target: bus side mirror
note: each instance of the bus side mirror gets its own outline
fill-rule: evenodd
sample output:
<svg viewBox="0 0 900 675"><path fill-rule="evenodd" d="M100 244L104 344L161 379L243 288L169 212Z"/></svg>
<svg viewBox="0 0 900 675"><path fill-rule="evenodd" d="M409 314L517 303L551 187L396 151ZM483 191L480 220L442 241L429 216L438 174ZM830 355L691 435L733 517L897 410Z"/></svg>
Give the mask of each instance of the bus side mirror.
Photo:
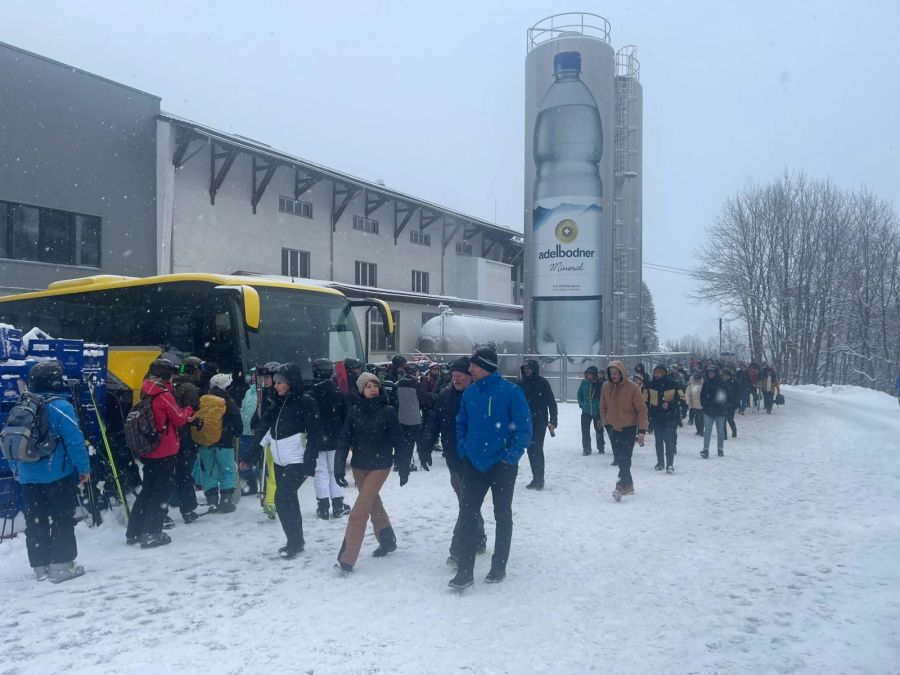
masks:
<svg viewBox="0 0 900 675"><path fill-rule="evenodd" d="M349 305L352 307L374 307L379 313L381 317L385 335L390 335L394 333L394 325L393 316L388 303L382 300L374 298L366 298L364 299L349 299Z"/></svg>
<svg viewBox="0 0 900 675"><path fill-rule="evenodd" d="M258 331L260 323L260 299L257 290L251 286L245 285L224 285L222 286L217 286L215 290L222 290L239 293L242 300L242 310L244 322L247 328Z"/></svg>

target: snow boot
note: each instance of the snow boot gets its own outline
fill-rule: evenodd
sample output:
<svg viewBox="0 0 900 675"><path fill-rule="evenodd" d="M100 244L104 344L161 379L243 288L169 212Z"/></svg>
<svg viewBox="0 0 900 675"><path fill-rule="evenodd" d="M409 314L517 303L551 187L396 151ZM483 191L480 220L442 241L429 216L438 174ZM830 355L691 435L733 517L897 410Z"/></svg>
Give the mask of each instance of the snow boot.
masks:
<svg viewBox="0 0 900 675"><path fill-rule="evenodd" d="M718 450L718 457L724 457L724 451L722 450Z"/></svg>
<svg viewBox="0 0 900 675"><path fill-rule="evenodd" d="M709 456L709 452L707 449L703 449L700 454L701 458L707 459Z"/></svg>
<svg viewBox="0 0 900 675"><path fill-rule="evenodd" d="M160 533L148 534L143 535L141 542L141 548L144 549L154 548L166 545L172 542L168 534L161 532Z"/></svg>
<svg viewBox="0 0 900 675"><path fill-rule="evenodd" d="M505 578L506 574L505 570L497 568L492 567L487 575L486 574L485 581L488 583L500 583Z"/></svg>
<svg viewBox="0 0 900 675"><path fill-rule="evenodd" d="M52 583L59 583L81 576L85 573L84 567L78 564L74 560L66 563L51 563L49 567L49 578Z"/></svg>
<svg viewBox="0 0 900 675"><path fill-rule="evenodd" d="M218 509L218 513L223 514L233 513L237 508L233 502L233 490L222 490Z"/></svg>
<svg viewBox="0 0 900 675"><path fill-rule="evenodd" d="M296 558L298 554L304 550L304 545L300 545L299 547L285 545L278 550L278 554L280 558L286 560L290 560Z"/></svg>
<svg viewBox="0 0 900 675"><path fill-rule="evenodd" d="M666 468L666 472L667 474L671 474L674 473L674 466L670 464Z"/></svg>
<svg viewBox="0 0 900 675"><path fill-rule="evenodd" d="M583 450L583 456L590 456L591 454L591 450L589 449L585 449L587 450Z"/></svg>
<svg viewBox="0 0 900 675"><path fill-rule="evenodd" d="M36 581L43 581L49 578L50 574L50 568L49 564L44 566L38 566L32 568L35 575Z"/></svg>
<svg viewBox="0 0 900 675"><path fill-rule="evenodd" d="M604 447L600 447L598 450L598 453L601 454L605 454L605 449Z"/></svg>
<svg viewBox="0 0 900 675"><path fill-rule="evenodd" d="M133 546L141 542L141 536L126 536L126 545Z"/></svg>
<svg viewBox="0 0 900 675"><path fill-rule="evenodd" d="M534 478L530 483L526 485L526 489L533 490L537 490L539 491L544 489L544 485L542 481L538 481Z"/></svg>
<svg viewBox="0 0 900 675"><path fill-rule="evenodd" d="M348 515L351 511L351 507L345 504L342 496L337 498L332 498L332 512L334 518L339 518Z"/></svg>
<svg viewBox="0 0 900 675"><path fill-rule="evenodd" d="M201 516L194 511L190 511L190 512L182 514L182 517L185 524L190 524L196 521L199 517Z"/></svg>
<svg viewBox="0 0 900 675"><path fill-rule="evenodd" d="M275 505L264 505L263 510L268 519L275 520L277 516L277 511Z"/></svg>
<svg viewBox="0 0 900 675"><path fill-rule="evenodd" d="M450 588L457 591L461 591L474 585L473 574L469 572L458 571L456 575L448 584Z"/></svg>
<svg viewBox="0 0 900 675"><path fill-rule="evenodd" d="M172 529L175 527L175 523L173 519L167 515L164 516L163 525L162 524L163 529Z"/></svg>
<svg viewBox="0 0 900 675"><path fill-rule="evenodd" d="M458 556L454 555L450 555L446 561L447 566L458 568L459 562Z"/></svg>
<svg viewBox="0 0 900 675"><path fill-rule="evenodd" d="M218 488L214 488L205 492L208 509L208 513L217 513L218 511L220 496Z"/></svg>
<svg viewBox="0 0 900 675"><path fill-rule="evenodd" d="M320 498L316 500L318 505L316 513L319 518L325 520L329 519L329 498Z"/></svg>
<svg viewBox="0 0 900 675"><path fill-rule="evenodd" d="M373 557L385 557L390 553L397 550L396 538L392 528L393 527L387 526L380 531L377 536L380 544L378 548L373 553Z"/></svg>
<svg viewBox="0 0 900 675"><path fill-rule="evenodd" d="M664 466L662 462L657 462L657 463L654 468L657 471L662 471L664 468Z"/></svg>
<svg viewBox="0 0 900 675"><path fill-rule="evenodd" d="M354 571L354 566L340 561L337 561L333 567L341 576L347 576Z"/></svg>

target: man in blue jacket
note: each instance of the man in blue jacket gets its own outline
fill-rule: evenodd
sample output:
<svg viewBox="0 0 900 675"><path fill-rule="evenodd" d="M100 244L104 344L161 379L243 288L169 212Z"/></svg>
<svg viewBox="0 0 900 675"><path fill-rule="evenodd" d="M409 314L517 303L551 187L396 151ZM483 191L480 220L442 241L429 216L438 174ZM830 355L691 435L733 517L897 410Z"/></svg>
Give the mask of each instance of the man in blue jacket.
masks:
<svg viewBox="0 0 900 675"><path fill-rule="evenodd" d="M519 460L531 442L531 415L524 393L520 387L503 379L499 373L496 349L492 345L480 347L473 353L469 371L474 382L464 391L457 419L457 450L462 462L463 479L461 512L459 518L461 529L458 574L448 583L451 588L459 590L472 586L478 536L478 514L489 489L492 493L496 528L494 552L490 571L486 577L487 583L498 583L505 577L513 527L511 507Z"/></svg>
<svg viewBox="0 0 900 675"><path fill-rule="evenodd" d="M58 396L64 391L63 368L56 360L38 363L30 370L28 386L31 393L44 396L49 433L58 439L55 449L47 458L34 462L10 462L11 467L23 489L26 502L26 546L30 564L39 582L48 578L56 584L84 574L84 568L75 562L77 555L74 512L76 501L76 474L80 485L90 480L90 463L83 435L78 425L75 409L69 401Z"/></svg>

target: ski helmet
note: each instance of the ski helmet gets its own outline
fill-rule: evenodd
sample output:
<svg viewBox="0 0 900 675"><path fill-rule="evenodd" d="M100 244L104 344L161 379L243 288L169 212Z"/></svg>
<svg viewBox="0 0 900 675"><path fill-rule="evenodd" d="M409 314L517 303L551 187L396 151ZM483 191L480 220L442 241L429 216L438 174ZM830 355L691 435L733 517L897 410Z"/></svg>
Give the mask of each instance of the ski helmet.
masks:
<svg viewBox="0 0 900 675"><path fill-rule="evenodd" d="M220 373L213 376L210 380L210 387L215 387L224 391L231 386L233 379L232 375L227 373Z"/></svg>
<svg viewBox="0 0 900 675"><path fill-rule="evenodd" d="M313 377L316 379L328 379L333 376L334 368L333 364L328 358L319 358L314 361L313 368Z"/></svg>
<svg viewBox="0 0 900 675"><path fill-rule="evenodd" d="M65 388L63 380L64 372L63 368L59 361L53 360L38 363L31 368L28 378L28 385L30 390L35 391L61 391Z"/></svg>
<svg viewBox="0 0 900 675"><path fill-rule="evenodd" d="M348 358L343 361L346 371L350 372L354 370L362 370L362 366L359 360L354 358Z"/></svg>
<svg viewBox="0 0 900 675"><path fill-rule="evenodd" d="M149 369L150 376L158 377L164 379L168 379L176 372L177 367L170 359L158 358L151 363Z"/></svg>
<svg viewBox="0 0 900 675"><path fill-rule="evenodd" d="M407 364L408 360L402 355L398 354L393 356L391 360L391 365L398 369L403 368Z"/></svg>

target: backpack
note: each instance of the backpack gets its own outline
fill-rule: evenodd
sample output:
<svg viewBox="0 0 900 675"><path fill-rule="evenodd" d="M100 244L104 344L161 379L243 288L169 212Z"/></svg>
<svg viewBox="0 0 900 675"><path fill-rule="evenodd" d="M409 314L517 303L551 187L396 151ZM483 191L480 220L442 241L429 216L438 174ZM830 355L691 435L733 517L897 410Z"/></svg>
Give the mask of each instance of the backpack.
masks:
<svg viewBox="0 0 900 675"><path fill-rule="evenodd" d="M126 444L136 459L157 449L161 439L161 434L157 429L152 410L152 401L160 394L148 395L142 393L139 402L130 411L126 417L124 427Z"/></svg>
<svg viewBox="0 0 900 675"><path fill-rule="evenodd" d="M205 447L215 446L222 439L223 420L226 410L226 403L224 399L218 396L207 394L200 398L200 406L194 414L195 418L203 420L202 427L191 427L191 437L198 446Z"/></svg>
<svg viewBox="0 0 900 675"><path fill-rule="evenodd" d="M60 438L50 430L47 412L47 404L51 401L61 399L57 396L44 397L30 393L24 393L17 404L11 409L0 435L3 457L9 461L32 463L40 461L52 455Z"/></svg>

